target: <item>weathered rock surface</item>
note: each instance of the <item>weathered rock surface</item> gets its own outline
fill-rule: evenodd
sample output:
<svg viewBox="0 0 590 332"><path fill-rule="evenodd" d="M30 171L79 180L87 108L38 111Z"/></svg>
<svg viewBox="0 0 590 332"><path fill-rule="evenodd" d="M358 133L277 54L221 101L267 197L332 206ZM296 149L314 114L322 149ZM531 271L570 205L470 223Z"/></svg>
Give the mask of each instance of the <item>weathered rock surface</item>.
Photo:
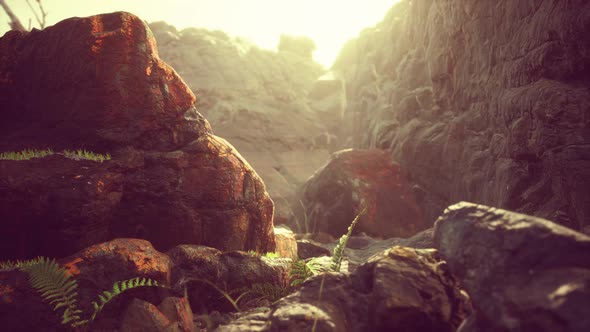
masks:
<svg viewBox="0 0 590 332"><path fill-rule="evenodd" d="M4 120L0 123L0 151L50 147L55 150L84 148L95 152L112 154L113 160L102 163L73 160L58 156L26 161L0 160L0 225L0 258L27 258L39 255L62 257L93 244L119 237L136 237L150 240L159 250L167 250L180 243L202 244L226 250L256 250L260 252L274 252L273 205L262 181L251 167L227 141L211 134L210 125L194 108L195 97L174 70L158 58L155 41L148 27L139 18L127 13L120 12L84 18L70 18L42 31L20 32L11 31L0 39L0 114Z"/></svg>
<svg viewBox="0 0 590 332"><path fill-rule="evenodd" d="M353 147L388 149L413 185L417 200L430 223L449 205L463 199L546 218L575 229L590 224L590 112L590 24L590 2L584 0L562 1L464 1L402 0L392 8L381 23L364 31L345 46L333 69L346 83L347 99L346 124L353 133Z"/></svg>
<svg viewBox="0 0 590 332"><path fill-rule="evenodd" d="M226 325L219 327L216 331L306 331L315 326L317 331L454 331L470 311L469 303L448 271L445 263L440 261L434 249L418 250L401 247L393 247L360 267L357 271L351 274L331 273L315 277L305 282L301 290L283 299L271 307L271 311L248 314Z"/></svg>
<svg viewBox="0 0 590 332"><path fill-rule="evenodd" d="M291 259L257 257L241 252L223 252L209 247L189 245L178 246L165 253L158 252L148 241L137 239L117 239L89 247L71 256L58 261L78 283L78 304L85 319L92 311L92 303L102 291L112 289L113 283L138 277L150 278L168 287L140 287L124 292L106 305L91 327L98 331L113 331L123 325L130 330L147 330L151 328L157 331L191 331L192 311L200 313L205 309L230 311L235 310L215 287L227 292L237 298L235 291L243 292L257 284L285 285L288 281L287 269L290 265ZM14 269L7 271L0 270L0 329L8 331L55 331L60 329L59 314L54 313L50 307L31 286L26 273ZM184 303L184 295L185 285L189 301ZM240 303L245 310L248 304Z"/></svg>
<svg viewBox="0 0 590 332"><path fill-rule="evenodd" d="M155 250L148 241L136 239L116 239L112 241L91 246L71 256L57 261L61 266L65 267L70 275L78 281L78 306L84 312L83 317L88 318L93 309L91 302L97 300L97 296L104 290L111 290L114 282L135 278L139 276L153 279L164 285L169 284L171 267L171 261L169 257ZM54 313L51 308L31 286L27 274L18 270L0 271L0 329L8 331L55 331L60 329L61 311ZM153 287L139 287L119 296L120 298L107 304L97 318L92 327L112 330L118 326L126 307L134 297L157 302L161 290Z"/></svg>
<svg viewBox="0 0 590 332"><path fill-rule="evenodd" d="M290 258L295 261L298 257L298 244L293 231L284 225L277 225L274 229L276 248L275 252L279 257Z"/></svg>
<svg viewBox="0 0 590 332"><path fill-rule="evenodd" d="M354 233L364 232L372 237L409 237L424 229L428 228L415 201L409 186L403 176L399 167L385 151L375 150L345 150L334 153L326 165L315 173L303 186L301 195L304 211L292 222L299 225L303 219L308 225L309 230L329 233L338 238L345 233L356 215L366 207L366 211L354 229Z"/></svg>
<svg viewBox="0 0 590 332"><path fill-rule="evenodd" d="M473 301L475 312L459 331L465 332L474 331L482 332L490 331L590 331L590 318L587 313L590 305L590 237L546 220L490 207L463 202L449 207L435 224L434 240L441 256L445 259L452 274L458 277Z"/></svg>
<svg viewBox="0 0 590 332"><path fill-rule="evenodd" d="M125 332L191 332L195 331L195 325L193 321L193 314L185 298L167 297L157 307L153 304L139 299L134 299L127 308L121 323L120 331Z"/></svg>
<svg viewBox="0 0 590 332"><path fill-rule="evenodd" d="M250 289L256 284L282 286L288 285L288 271L292 259L282 258L276 258L256 257L243 252L228 252L224 253L216 249L202 246L180 245L167 252L171 258L174 265L171 271L171 284L176 291L180 293L186 287L191 307L197 312L208 312L212 310L227 311L235 310L216 287L236 298ZM241 309L249 309L243 305Z"/></svg>
<svg viewBox="0 0 590 332"><path fill-rule="evenodd" d="M248 160L262 178L276 206L276 220L284 223L291 213L290 205L297 189L317 168L321 167L329 155L329 145L322 139L328 130L318 112L312 110L308 104L307 93L313 89L316 79L325 72L320 65L306 58L290 52L274 52L260 49L242 39L231 37L220 31L209 31L202 29L190 28L179 31L162 21L150 24L158 43L160 57L176 69L197 97L196 108L211 122L216 134L225 138ZM325 114L334 114L329 109Z"/></svg>
<svg viewBox="0 0 590 332"><path fill-rule="evenodd" d="M329 256L333 253L330 250L323 247L318 243L314 242L316 241L302 239L304 240L297 240L298 256L302 259L306 259L316 257L325 256Z"/></svg>

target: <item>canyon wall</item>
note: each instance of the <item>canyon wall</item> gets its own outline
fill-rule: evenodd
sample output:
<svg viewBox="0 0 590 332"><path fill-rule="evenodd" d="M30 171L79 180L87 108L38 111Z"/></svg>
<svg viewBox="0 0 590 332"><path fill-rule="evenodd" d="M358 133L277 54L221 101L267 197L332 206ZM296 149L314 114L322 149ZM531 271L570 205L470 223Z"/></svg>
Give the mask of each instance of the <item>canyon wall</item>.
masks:
<svg viewBox="0 0 590 332"><path fill-rule="evenodd" d="M434 221L446 206L461 200L467 200L543 217L576 229L589 227L590 220L590 2L583 0L559 1L527 0L471 1L449 0L404 0L395 5L380 23L361 32L358 38L346 43L332 70L346 82L347 105L345 127L353 147L389 149L413 185L413 191L428 220Z"/></svg>

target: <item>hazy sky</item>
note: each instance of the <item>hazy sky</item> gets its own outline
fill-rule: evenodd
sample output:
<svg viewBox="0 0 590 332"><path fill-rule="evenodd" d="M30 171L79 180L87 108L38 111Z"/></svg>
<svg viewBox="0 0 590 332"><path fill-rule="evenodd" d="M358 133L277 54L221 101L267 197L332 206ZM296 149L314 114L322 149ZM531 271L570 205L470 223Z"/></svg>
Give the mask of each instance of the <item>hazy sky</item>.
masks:
<svg viewBox="0 0 590 332"><path fill-rule="evenodd" d="M275 50L281 33L309 36L316 42L317 48L313 58L326 66L331 65L345 41L354 37L364 28L373 26L380 21L397 0L166 0L162 1L154 0L41 0L48 14L47 18L48 26L69 17L76 16L83 17L101 13L117 11L128 11L149 22L164 20L180 29L191 26L223 30L231 35L245 37L261 47ZM26 27L31 14L25 0L5 0ZM8 19L4 11L0 10L0 36L8 30ZM37 0L29 0L34 6Z"/></svg>

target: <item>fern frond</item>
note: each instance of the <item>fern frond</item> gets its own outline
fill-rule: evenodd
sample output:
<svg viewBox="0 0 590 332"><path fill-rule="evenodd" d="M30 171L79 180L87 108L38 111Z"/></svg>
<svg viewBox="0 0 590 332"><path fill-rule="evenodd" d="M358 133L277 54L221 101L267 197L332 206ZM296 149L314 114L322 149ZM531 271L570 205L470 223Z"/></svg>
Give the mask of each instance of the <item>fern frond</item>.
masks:
<svg viewBox="0 0 590 332"><path fill-rule="evenodd" d="M351 235L354 228L360 219L360 216L366 211L365 207L360 213L358 213L350 225L346 234L342 235L333 251L331 269L336 272L339 272L341 267L344 251L347 245L348 240Z"/></svg>
<svg viewBox="0 0 590 332"><path fill-rule="evenodd" d="M59 266L56 261L41 257L36 264L30 264L20 268L29 275L29 280L32 286L41 296L46 301L52 306L54 311L65 307L62 317L62 324L74 323L78 323L80 319L79 313L81 313L77 306L77 281L71 278L67 273L65 268Z"/></svg>
<svg viewBox="0 0 590 332"><path fill-rule="evenodd" d="M289 272L290 286L297 286L303 283L307 279L321 272L321 265L311 259L308 263L304 260L299 259L292 262L291 268Z"/></svg>
<svg viewBox="0 0 590 332"><path fill-rule="evenodd" d="M89 322L94 321L97 315L101 312L105 305L111 301L112 299L126 291L139 287L150 286L160 286L157 281L150 278L143 277L140 281L140 277L136 277L136 278L120 281L115 282L110 290L105 290L97 296L97 301L92 301L93 311L92 315L90 317Z"/></svg>

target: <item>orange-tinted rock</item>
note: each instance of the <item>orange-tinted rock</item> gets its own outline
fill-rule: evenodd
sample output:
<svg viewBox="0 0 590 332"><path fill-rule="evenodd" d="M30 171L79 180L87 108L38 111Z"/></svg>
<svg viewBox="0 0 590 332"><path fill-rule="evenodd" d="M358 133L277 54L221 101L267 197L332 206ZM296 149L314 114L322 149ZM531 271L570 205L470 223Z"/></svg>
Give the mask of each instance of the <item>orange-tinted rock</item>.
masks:
<svg viewBox="0 0 590 332"><path fill-rule="evenodd" d="M298 259L298 246L297 241L294 233L290 229L286 227L281 227L279 226L274 228L275 239L276 245L276 252L280 258L281 257L290 258L294 260Z"/></svg>
<svg viewBox="0 0 590 332"><path fill-rule="evenodd" d="M83 18L71 18L40 31L23 32L11 31L0 39L0 105L2 136L11 140L3 139L0 145L1 149L48 145L58 148L70 148L73 143L102 151L121 145L127 145L147 149L173 149L188 143L200 134L210 131L207 122L194 110L195 97L174 70L158 58L155 41L149 29L141 19L129 13L119 12Z"/></svg>
<svg viewBox="0 0 590 332"><path fill-rule="evenodd" d="M232 146L223 139L212 135L210 126L194 107L195 97L174 70L158 58L154 39L148 27L138 18L128 13L119 12L85 18L70 18L42 31L8 32L0 41L0 152L49 147L57 151L82 148L112 155L113 159L105 162L75 161L59 156L23 161L0 160L0 227L0 258L27 258L38 255L64 257L90 245L121 237L147 238L158 250L167 250L180 243L208 245L223 250L255 250L261 252L273 252L275 246L272 228L273 204L257 174Z"/></svg>
<svg viewBox="0 0 590 332"><path fill-rule="evenodd" d="M329 162L312 176L305 185L303 189L303 202L311 230L325 232L334 236L339 237L346 232L348 227L359 212L366 207L366 211L361 217L355 229L355 233L364 232L370 235L380 237L408 237L413 235L427 227L417 206L413 195L406 181L400 171L399 165L393 161L387 152L379 150L344 150L333 154Z"/></svg>

